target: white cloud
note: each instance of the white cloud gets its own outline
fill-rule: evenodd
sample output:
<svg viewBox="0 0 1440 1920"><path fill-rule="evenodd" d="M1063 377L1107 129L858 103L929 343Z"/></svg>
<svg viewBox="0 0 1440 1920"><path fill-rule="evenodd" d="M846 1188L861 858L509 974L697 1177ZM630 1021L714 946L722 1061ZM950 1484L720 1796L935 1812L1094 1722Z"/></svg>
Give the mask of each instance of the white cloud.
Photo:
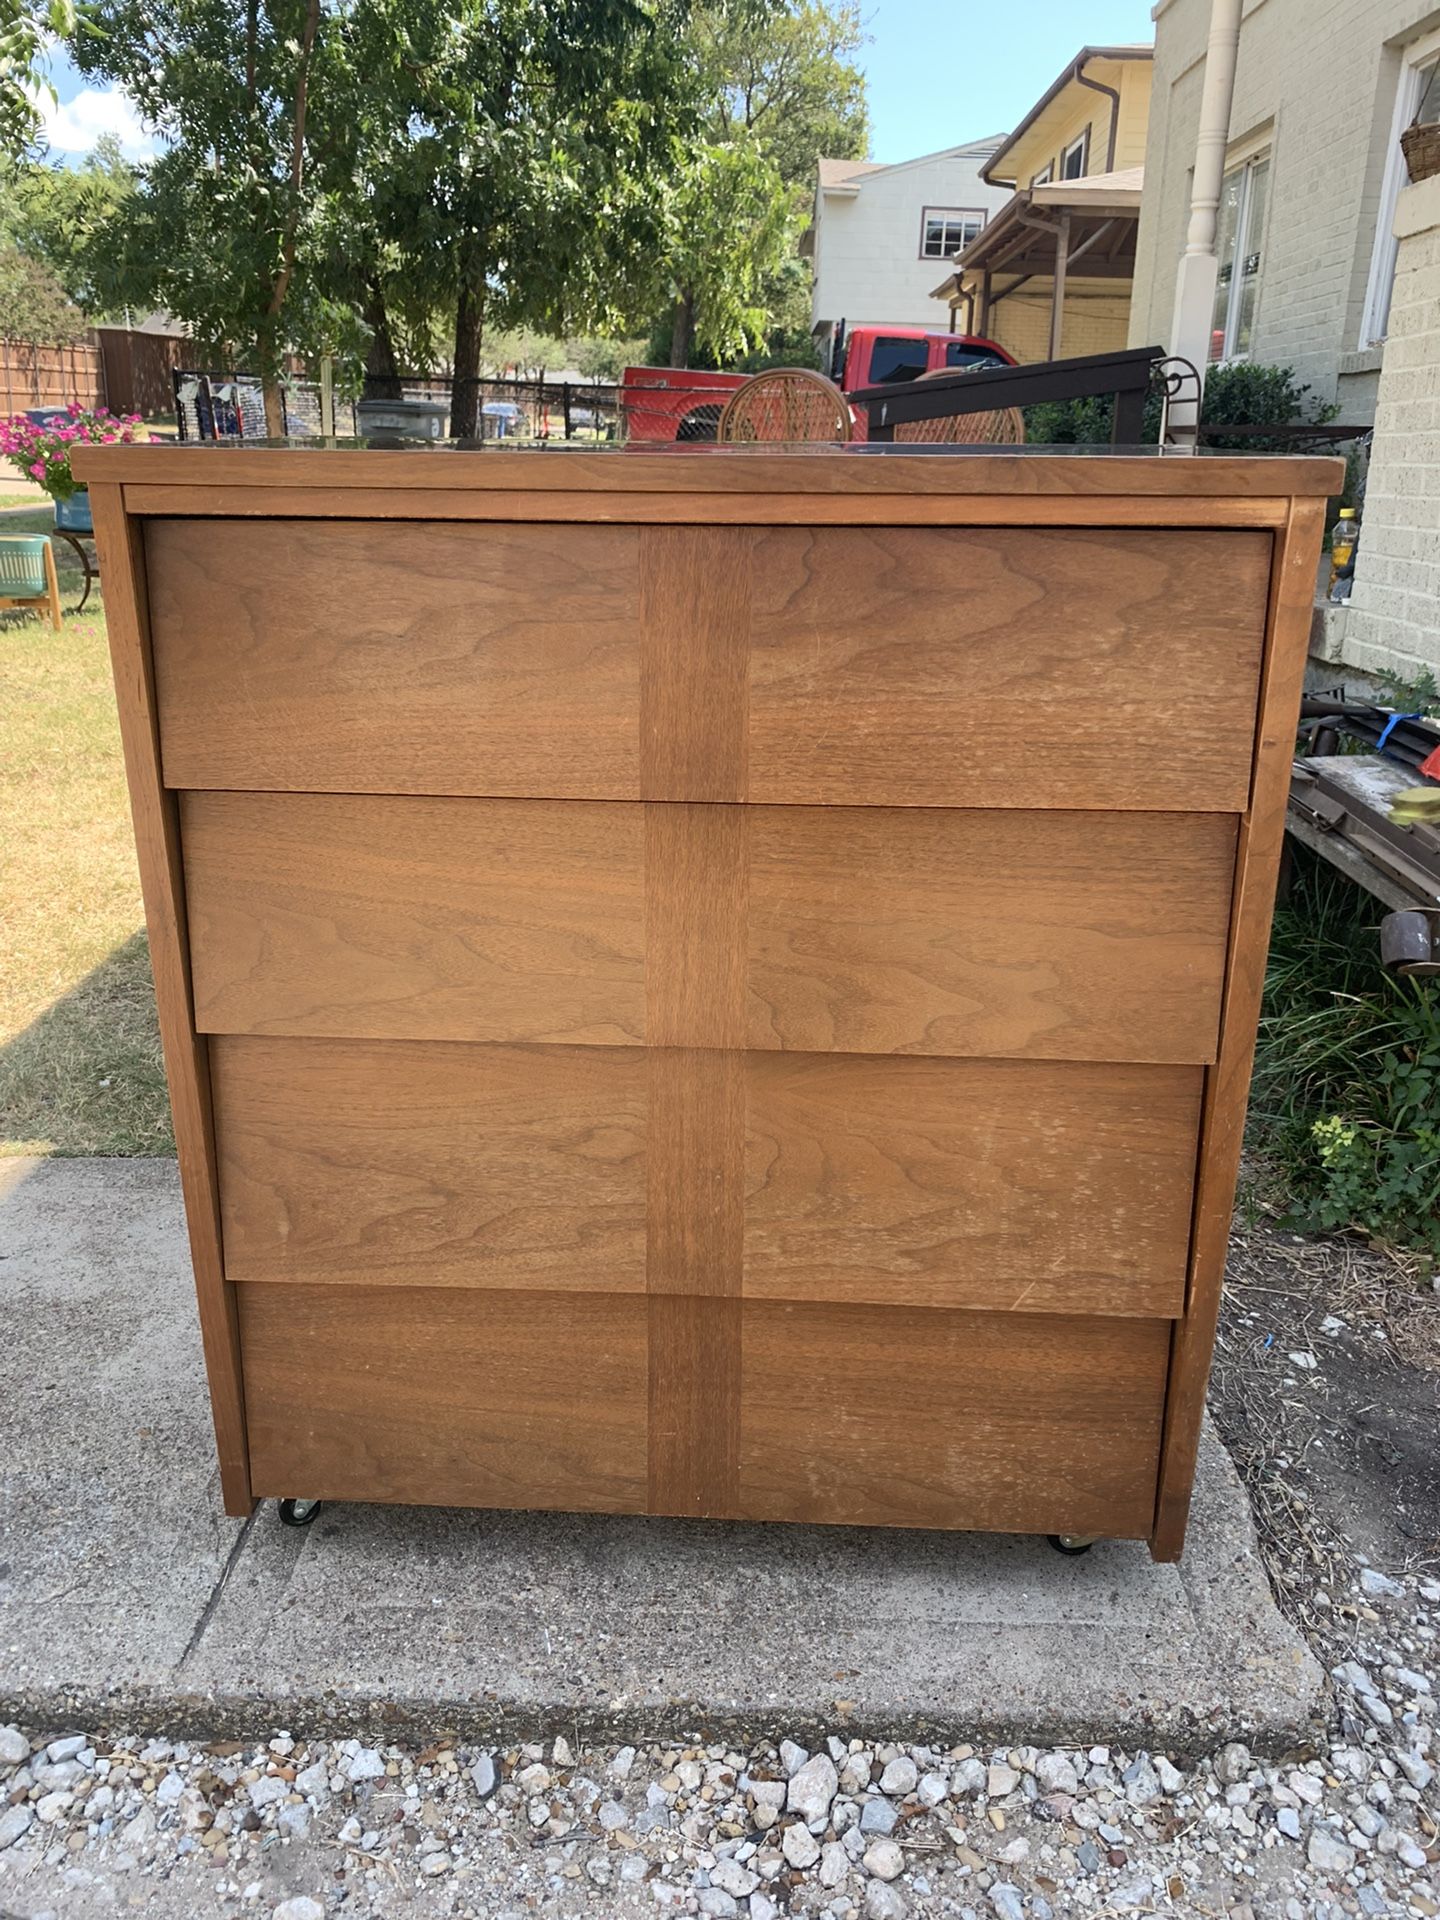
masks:
<svg viewBox="0 0 1440 1920"><path fill-rule="evenodd" d="M56 153L83 154L92 151L101 135L110 134L118 139L124 153L133 160L154 152L155 138L146 130L132 102L122 93L85 87L67 102L41 101L45 138Z"/></svg>

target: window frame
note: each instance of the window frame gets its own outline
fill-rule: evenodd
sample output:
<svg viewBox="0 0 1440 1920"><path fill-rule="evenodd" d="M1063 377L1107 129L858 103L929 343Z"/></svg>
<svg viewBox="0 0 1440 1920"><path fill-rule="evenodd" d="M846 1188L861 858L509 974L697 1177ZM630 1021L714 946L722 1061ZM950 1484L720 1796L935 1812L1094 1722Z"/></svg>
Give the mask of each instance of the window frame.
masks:
<svg viewBox="0 0 1440 1920"><path fill-rule="evenodd" d="M1046 163L1045 167L1031 177L1029 184L1030 189L1053 183L1055 162L1053 160Z"/></svg>
<svg viewBox="0 0 1440 1920"><path fill-rule="evenodd" d="M1227 294L1221 352L1214 360L1207 360L1208 366L1222 366L1248 361L1251 349L1237 349L1234 343L1239 317L1239 291L1243 284L1243 275L1239 272L1244 258L1241 243L1249 238L1254 176L1257 167L1264 163L1269 172L1258 247L1250 249L1260 254L1263 262L1264 244L1273 190L1273 144L1268 139L1262 144L1247 147L1234 157L1228 158L1222 176L1222 195L1224 180L1234 173L1242 173L1241 197L1237 212L1235 258ZM1258 305L1259 278L1257 274L1257 311ZM1217 275L1220 264L1217 258Z"/></svg>
<svg viewBox="0 0 1440 1920"><path fill-rule="evenodd" d="M1091 128L1088 122L1080 135L1060 150L1058 180L1062 185L1067 181L1086 177L1088 166ZM1080 158L1080 171L1075 174L1066 173L1066 169L1069 159L1078 149Z"/></svg>
<svg viewBox="0 0 1440 1920"><path fill-rule="evenodd" d="M1381 347L1385 342L1399 246L1393 228L1399 193L1409 180L1399 137L1413 119L1423 94L1422 77L1440 58L1440 28L1420 36L1401 49L1390 132L1358 342L1359 350Z"/></svg>
<svg viewBox="0 0 1440 1920"><path fill-rule="evenodd" d="M962 240L961 246L949 252L930 253L926 250L927 230L932 219L938 219L944 224L976 222L975 238L987 223L986 209L972 207L923 206L921 219L919 260L949 262L972 241Z"/></svg>

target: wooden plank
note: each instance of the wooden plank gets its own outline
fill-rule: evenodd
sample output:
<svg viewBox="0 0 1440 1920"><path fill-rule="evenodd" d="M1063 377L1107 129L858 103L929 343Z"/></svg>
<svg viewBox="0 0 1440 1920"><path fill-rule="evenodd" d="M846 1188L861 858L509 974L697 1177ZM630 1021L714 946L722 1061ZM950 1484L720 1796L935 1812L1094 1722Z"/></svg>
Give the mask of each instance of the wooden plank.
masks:
<svg viewBox="0 0 1440 1920"><path fill-rule="evenodd" d="M213 1043L220 1188L227 1272L234 1282L416 1288L467 1287L639 1293L646 1287L646 1172L647 1096L644 1058L637 1050L222 1037Z"/></svg>
<svg viewBox="0 0 1440 1920"><path fill-rule="evenodd" d="M605 1512L643 1511L646 1497L646 1306L638 1297L600 1295L262 1285L239 1288L253 1482L258 1495Z"/></svg>
<svg viewBox="0 0 1440 1920"><path fill-rule="evenodd" d="M1225 1266L1285 819L1324 516L1324 503L1297 499L1285 534L1275 544L1267 637L1251 788L1240 831L1218 1061L1206 1078L1186 1312L1174 1332L1161 1472L1150 1550L1157 1560L1178 1560L1183 1548Z"/></svg>
<svg viewBox="0 0 1440 1920"><path fill-rule="evenodd" d="M333 491L297 486L128 485L123 489L127 512L140 517L333 520L380 519L584 524L750 526L786 523L845 525L1072 526L1179 526L1276 528L1284 525L1289 505L1287 496L1226 499L1209 495L1160 494L1128 500L1122 509L1111 495L936 493L818 493L810 496L776 493L491 491L451 489L416 492L400 488L352 487Z"/></svg>
<svg viewBox="0 0 1440 1920"><path fill-rule="evenodd" d="M745 1303L739 1501L742 1517L831 1524L913 1526L1145 1537L1152 1519L1169 1322L932 1312L904 1307Z"/></svg>
<svg viewBox="0 0 1440 1920"><path fill-rule="evenodd" d="M173 786L638 798L638 536L629 529L513 527L159 521L148 524L160 724L166 782Z"/></svg>
<svg viewBox="0 0 1440 1920"><path fill-rule="evenodd" d="M648 1286L652 1293L722 1296L741 1292L745 1194L745 1056L734 1052L653 1048L646 1051L649 1110Z"/></svg>
<svg viewBox="0 0 1440 1920"><path fill-rule="evenodd" d="M1214 1058L1235 837L1235 821L1223 815L790 807L748 809L750 848L747 980L751 1047L1131 1061L1207 1061Z"/></svg>
<svg viewBox="0 0 1440 1920"><path fill-rule="evenodd" d="M1198 1068L752 1054L746 1060L747 1191L744 1231L745 1297L1050 1313L1171 1317L1183 1311L1202 1071Z"/></svg>
<svg viewBox="0 0 1440 1920"><path fill-rule="evenodd" d="M641 613L641 792L647 800L736 801L746 796L747 684L753 535L727 528L650 528L640 535Z"/></svg>
<svg viewBox="0 0 1440 1920"><path fill-rule="evenodd" d="M1269 562L1269 537L1256 533L1052 530L1042 541L1023 531L776 529L755 540L748 798L757 802L887 805L1163 808L1238 812L1246 803Z"/></svg>
<svg viewBox="0 0 1440 1920"><path fill-rule="evenodd" d="M1235 497L1338 494L1343 484L1343 463L1334 457L1149 454L1092 458L994 448L896 449L774 449L684 445L556 452L509 447L391 450L149 445L77 447L75 471L80 479L189 486L288 486L324 492L349 487L424 490L566 491L819 494L828 492L1011 493L1017 495Z"/></svg>
<svg viewBox="0 0 1440 1920"><path fill-rule="evenodd" d="M613 1045L645 1037L645 911L642 814L638 806L597 807L577 802L461 801L429 798L192 792L182 796L183 837L191 903L198 1022L204 1031L387 1038L530 1040Z"/></svg>
<svg viewBox="0 0 1440 1920"><path fill-rule="evenodd" d="M91 502L105 582L107 626L165 1060L225 1508L229 1514L246 1515L253 1505L248 1471L241 1360L235 1298L222 1264L207 1044L196 1036L192 1009L185 887L176 807L161 780L144 552L139 529L126 520L117 487L101 484L92 489Z"/></svg>

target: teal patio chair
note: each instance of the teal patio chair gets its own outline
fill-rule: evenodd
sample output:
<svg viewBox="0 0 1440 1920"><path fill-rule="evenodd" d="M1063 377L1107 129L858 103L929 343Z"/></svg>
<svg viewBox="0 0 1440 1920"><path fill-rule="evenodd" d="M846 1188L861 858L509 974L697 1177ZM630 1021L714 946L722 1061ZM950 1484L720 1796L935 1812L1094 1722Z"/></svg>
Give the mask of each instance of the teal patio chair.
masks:
<svg viewBox="0 0 1440 1920"><path fill-rule="evenodd" d="M43 536L0 536L0 609L21 607L40 609L48 603L52 626L58 632L61 628L61 612L57 572L50 540Z"/></svg>

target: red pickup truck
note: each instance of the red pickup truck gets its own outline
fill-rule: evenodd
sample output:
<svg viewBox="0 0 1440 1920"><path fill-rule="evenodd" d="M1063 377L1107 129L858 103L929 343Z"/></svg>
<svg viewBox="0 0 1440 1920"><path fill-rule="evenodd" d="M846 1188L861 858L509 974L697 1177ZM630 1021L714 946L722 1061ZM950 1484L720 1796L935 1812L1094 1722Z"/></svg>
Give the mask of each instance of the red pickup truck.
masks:
<svg viewBox="0 0 1440 1920"><path fill-rule="evenodd" d="M900 326L857 326L846 335L837 350L832 375L846 393L871 385L908 380L939 368L962 369L1015 364L1011 355L990 339ZM621 399L629 441L711 441L726 398L749 376L736 373L632 365L623 371Z"/></svg>

